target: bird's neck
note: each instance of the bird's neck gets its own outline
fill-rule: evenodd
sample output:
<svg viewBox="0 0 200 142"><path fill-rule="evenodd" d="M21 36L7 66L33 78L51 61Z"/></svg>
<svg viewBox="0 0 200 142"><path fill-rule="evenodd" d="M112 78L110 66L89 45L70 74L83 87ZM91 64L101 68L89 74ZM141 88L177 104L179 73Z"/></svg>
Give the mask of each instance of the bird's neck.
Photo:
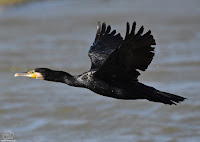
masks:
<svg viewBox="0 0 200 142"><path fill-rule="evenodd" d="M77 80L75 76L73 76L66 72L60 71L54 71L52 69L50 73L49 71L49 73L45 75L44 80L56 82L59 82L67 84L71 86L77 86L78 84L77 85Z"/></svg>
<svg viewBox="0 0 200 142"><path fill-rule="evenodd" d="M64 72L65 73L63 82L61 82L67 84L71 86L76 86L77 83L76 78L68 73Z"/></svg>

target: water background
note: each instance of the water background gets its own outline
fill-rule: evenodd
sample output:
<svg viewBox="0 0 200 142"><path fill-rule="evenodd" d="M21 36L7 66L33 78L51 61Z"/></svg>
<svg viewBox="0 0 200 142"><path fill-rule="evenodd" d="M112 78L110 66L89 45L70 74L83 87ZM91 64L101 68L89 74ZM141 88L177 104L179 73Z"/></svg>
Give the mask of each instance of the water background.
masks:
<svg viewBox="0 0 200 142"><path fill-rule="evenodd" d="M56 0L52 1L40 1L5 7L0 7L0 132L7 130L11 131L15 134L14 139L18 142L127 142L196 142L200 141L200 28L200 1L194 0L171 0L165 1L155 0L151 1L127 0L123 1L117 0L87 0L83 1L63 0ZM147 70L138 78L142 82L158 89L186 97L188 100L176 106L171 106L142 100L128 101L118 100L101 96L94 93L86 89L70 87L64 84L26 78L13 78L15 72L21 72L40 67L45 67L57 70L63 70L73 74L79 74L89 70L90 66L90 61L87 55L88 50L94 40L96 31L96 25L98 21L105 22L109 24L124 36L127 21L132 22L137 21L137 30L140 26L144 25L146 31L150 29L156 41L156 54L153 61Z"/></svg>

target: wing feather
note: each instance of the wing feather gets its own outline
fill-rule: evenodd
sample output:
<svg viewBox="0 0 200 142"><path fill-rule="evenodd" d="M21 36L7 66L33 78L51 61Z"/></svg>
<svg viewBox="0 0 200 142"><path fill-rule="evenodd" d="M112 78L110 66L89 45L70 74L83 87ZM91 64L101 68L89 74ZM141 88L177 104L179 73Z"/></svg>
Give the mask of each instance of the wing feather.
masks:
<svg viewBox="0 0 200 142"><path fill-rule="evenodd" d="M118 48L116 48L114 52L112 52L106 60L99 68L94 74L97 77L99 77L103 79L108 79L108 80L112 79L117 80L137 80L137 77L141 74L136 70L138 69L142 71L145 71L152 60L154 55L154 47L152 47L152 45L156 45L155 41L152 35L150 30L144 34L143 35L144 29L143 25L135 35L136 23L135 21L132 25L132 27L130 30L130 25L127 21L126 28L126 33L125 38L122 43Z"/></svg>
<svg viewBox="0 0 200 142"><path fill-rule="evenodd" d="M116 48L120 46L123 40L120 34L115 35L116 33L116 31L115 30L111 31L111 27L109 24L107 27L105 23L102 24L102 26L100 22L98 22L96 35L95 40L93 44L93 46L91 46L89 52L88 51L88 55L90 58L92 63L91 68L91 70L95 70L99 68L105 61L108 57Z"/></svg>

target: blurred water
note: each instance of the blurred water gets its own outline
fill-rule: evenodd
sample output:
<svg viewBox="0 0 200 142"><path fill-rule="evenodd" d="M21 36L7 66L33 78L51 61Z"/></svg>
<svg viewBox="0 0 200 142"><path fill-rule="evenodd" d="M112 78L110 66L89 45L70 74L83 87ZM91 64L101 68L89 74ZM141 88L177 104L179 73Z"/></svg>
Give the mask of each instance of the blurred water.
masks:
<svg viewBox="0 0 200 142"><path fill-rule="evenodd" d="M14 140L22 142L53 142L57 141L106 142L162 142L198 142L200 139L200 97L199 93L200 83L200 49L199 45L200 37L200 10L199 8L200 2L195 0L188 1L184 0L175 1L171 0L163 2L157 0L145 2L146 1L119 1L107 0L83 1L62 0L58 1L45 1L26 4L21 6L5 7L0 7L0 84L0 132L7 130L11 130L15 135ZM53 69L69 71L72 74L78 74L90 69L90 61L87 55L87 51L92 44L96 31L96 25L98 21L105 22L112 25L113 28L124 35L125 31L125 25L127 21L132 22L136 20L138 26L144 25L146 31L150 28L157 42L156 49L156 56L146 72L142 73L139 79L146 84L153 86L161 90L174 93L189 98L184 102L176 106L169 106L143 100L129 101L117 100L100 96L88 90L79 88L70 87L64 84L43 81L26 78L13 78L15 72L27 71L39 67L45 67Z"/></svg>

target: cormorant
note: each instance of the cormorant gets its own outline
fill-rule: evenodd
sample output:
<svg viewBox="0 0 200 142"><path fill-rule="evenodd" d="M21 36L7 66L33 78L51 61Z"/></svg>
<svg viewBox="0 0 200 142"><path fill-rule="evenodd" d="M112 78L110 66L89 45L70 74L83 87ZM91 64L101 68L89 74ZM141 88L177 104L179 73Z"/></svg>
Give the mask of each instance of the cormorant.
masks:
<svg viewBox="0 0 200 142"><path fill-rule="evenodd" d="M87 88L96 93L105 96L125 100L146 99L150 101L163 103L169 105L178 103L182 101L186 98L169 93L161 91L149 86L143 84L138 81L138 77L140 74L137 70L145 71L152 60L154 55L154 47L151 45L156 45L155 41L152 35L150 30L143 35L143 25L136 34L135 30L136 26L136 22L133 22L131 29L130 25L127 21L126 30L126 34L124 40L121 36L120 33L116 34L116 30L111 30L111 26L104 23L102 25L99 21L97 27L96 37L93 44L90 48L88 54L91 60L91 70L80 75L73 76L66 72L60 71L55 71L50 69L44 68L37 68L26 73L16 73L14 77L21 76L32 77L32 78L64 83L71 86Z"/></svg>

